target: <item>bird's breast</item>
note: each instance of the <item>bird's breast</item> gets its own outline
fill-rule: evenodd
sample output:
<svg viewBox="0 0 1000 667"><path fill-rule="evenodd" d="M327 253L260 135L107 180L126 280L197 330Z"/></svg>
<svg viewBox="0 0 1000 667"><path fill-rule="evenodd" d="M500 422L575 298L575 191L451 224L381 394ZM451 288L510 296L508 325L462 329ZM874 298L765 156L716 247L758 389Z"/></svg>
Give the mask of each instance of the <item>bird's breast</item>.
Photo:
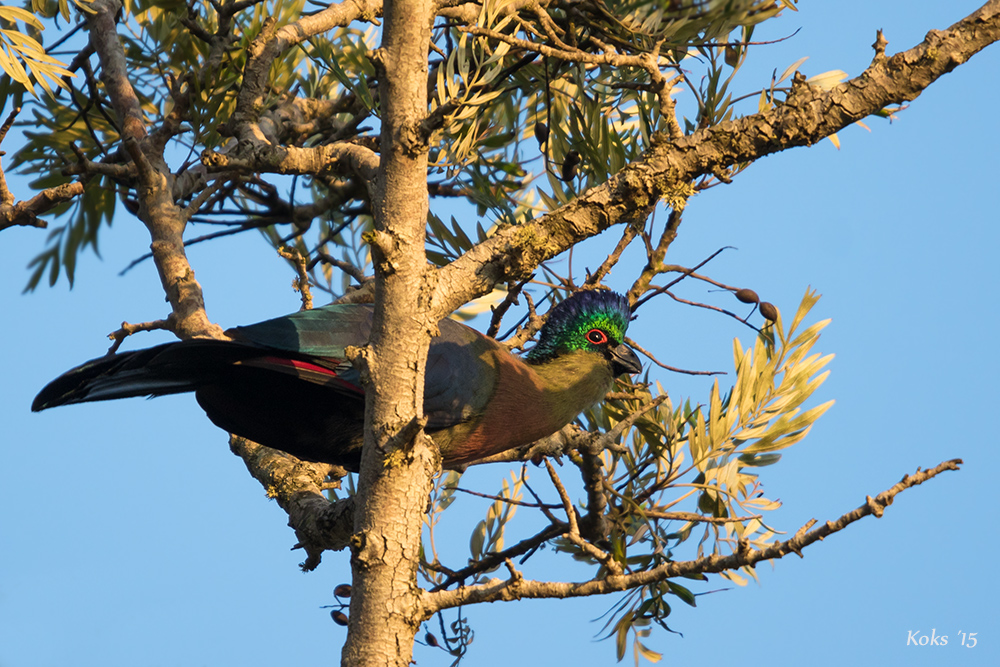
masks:
<svg viewBox="0 0 1000 667"><path fill-rule="evenodd" d="M446 466L460 465L528 444L556 432L571 421L581 412L602 399L614 380L606 364L595 364L586 353L572 353L566 357L538 366L529 365L512 356L500 360L497 367L497 379L494 395L478 416L435 434Z"/></svg>

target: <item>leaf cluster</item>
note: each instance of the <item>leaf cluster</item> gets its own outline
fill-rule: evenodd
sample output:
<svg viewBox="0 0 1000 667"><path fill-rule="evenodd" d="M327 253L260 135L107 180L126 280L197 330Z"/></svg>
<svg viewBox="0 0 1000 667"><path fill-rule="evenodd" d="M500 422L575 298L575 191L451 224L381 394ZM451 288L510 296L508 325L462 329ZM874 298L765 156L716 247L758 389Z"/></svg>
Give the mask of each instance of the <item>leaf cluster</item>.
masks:
<svg viewBox="0 0 1000 667"><path fill-rule="evenodd" d="M520 9L506 0L479 3L475 18L443 8L434 26L426 130L431 160L428 188L435 198L473 206L480 220L464 220L441 235L438 215L428 217L428 260L440 264L469 250L468 239L483 239L494 225L515 225L572 201L578 191L601 183L639 156L676 122L669 94L687 91L696 99L697 115L685 124L688 131L732 116L731 80L749 51L753 27L795 4L753 0L656 2L643 0L544 4ZM191 206L189 244L259 229L274 248L291 245L310 261L311 279L335 296L352 283L320 256L335 257L364 272L366 264L365 233L372 226L367 184L350 172L306 173L296 179L270 173L264 165L227 172L210 172L197 160L206 149L239 156L257 154L229 136L252 43L263 35L267 20L286 26L310 16L305 0L289 3L248 2L225 5L202 0L191 3L135 2L126 7L120 32L130 76L151 133L166 137L164 157L175 174L175 200ZM32 111L27 144L15 155L13 167L38 175L33 187L48 188L79 175L87 179L88 189L107 188L114 194L52 212L58 218L44 251L34 260L29 289L65 274L72 282L79 249L96 247L102 221L136 209L133 166L120 145L120 134L94 54L85 52L59 80L64 95L31 101ZM322 33L279 53L267 71L267 86L256 105L259 129L272 145L316 148L341 142L379 148L378 70L372 57L379 35L375 19L363 15L356 22ZM38 10L48 17L68 10L51 2ZM692 69L707 68L700 84Z"/></svg>

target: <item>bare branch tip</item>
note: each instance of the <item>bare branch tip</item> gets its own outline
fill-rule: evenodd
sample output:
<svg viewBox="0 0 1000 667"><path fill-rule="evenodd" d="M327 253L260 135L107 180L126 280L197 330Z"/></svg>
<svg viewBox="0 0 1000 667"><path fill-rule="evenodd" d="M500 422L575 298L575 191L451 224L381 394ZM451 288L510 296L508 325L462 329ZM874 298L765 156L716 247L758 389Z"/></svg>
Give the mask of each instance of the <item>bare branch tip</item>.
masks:
<svg viewBox="0 0 1000 667"><path fill-rule="evenodd" d="M875 51L875 55L873 62L884 60L886 47L889 42L884 36L883 32L880 28L877 32L876 39L872 46Z"/></svg>

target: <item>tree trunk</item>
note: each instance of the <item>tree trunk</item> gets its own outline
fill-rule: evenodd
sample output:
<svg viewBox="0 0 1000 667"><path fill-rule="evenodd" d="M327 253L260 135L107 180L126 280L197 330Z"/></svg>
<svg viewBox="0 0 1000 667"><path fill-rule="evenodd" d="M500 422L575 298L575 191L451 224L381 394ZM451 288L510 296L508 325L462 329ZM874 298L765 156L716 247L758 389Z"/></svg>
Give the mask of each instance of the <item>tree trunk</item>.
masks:
<svg viewBox="0 0 1000 667"><path fill-rule="evenodd" d="M379 70L382 119L381 155L373 205L375 231L370 240L376 273L375 314L370 346L353 357L366 377L366 437L359 478L354 533L351 544L353 581L348 637L341 656L343 666L392 665L406 667L411 662L413 641L421 620L420 593L416 578L422 526L432 475L439 466L439 458L430 440L422 433L422 399L427 349L436 318L430 317L425 292L426 267L424 239L428 207L426 143L418 130L427 110L427 61L433 13L430 0L390 0L384 4L383 46L374 55Z"/></svg>

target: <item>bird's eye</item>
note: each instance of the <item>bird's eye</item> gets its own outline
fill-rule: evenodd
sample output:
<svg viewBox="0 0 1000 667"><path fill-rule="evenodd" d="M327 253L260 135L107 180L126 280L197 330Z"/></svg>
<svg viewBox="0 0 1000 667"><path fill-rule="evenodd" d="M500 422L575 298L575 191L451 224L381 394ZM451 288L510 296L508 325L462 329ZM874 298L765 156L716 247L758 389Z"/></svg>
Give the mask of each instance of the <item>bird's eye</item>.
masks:
<svg viewBox="0 0 1000 667"><path fill-rule="evenodd" d="M608 337L602 330L594 328L590 330L586 335L587 340L591 343L597 345L602 345L608 342Z"/></svg>

